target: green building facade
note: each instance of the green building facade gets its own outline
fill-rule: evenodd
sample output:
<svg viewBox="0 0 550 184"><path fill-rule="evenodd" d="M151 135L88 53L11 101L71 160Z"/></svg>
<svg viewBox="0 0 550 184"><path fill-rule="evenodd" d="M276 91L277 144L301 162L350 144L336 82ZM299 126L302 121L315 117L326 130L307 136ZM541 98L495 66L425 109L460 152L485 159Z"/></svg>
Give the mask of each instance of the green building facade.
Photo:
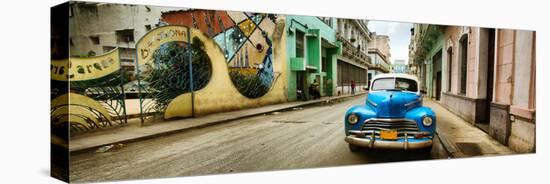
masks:
<svg viewBox="0 0 550 184"><path fill-rule="evenodd" d="M437 94L440 94L442 89L443 72L442 70L443 60L442 55L443 57L444 34L438 30L434 30L435 34L433 38L434 39L432 47L428 49L426 60L428 64L427 66L428 74L426 79L427 89L427 95L432 98L440 100L440 96Z"/></svg>
<svg viewBox="0 0 550 184"><path fill-rule="evenodd" d="M422 84L421 85L422 90L425 90L426 96L440 101L443 84L443 74L445 66L443 60L443 49L445 41L445 37L444 32L445 28L444 26L428 25L423 25L426 27L422 27L423 31L423 35L420 41L422 42L420 50L416 55L414 59L417 64L419 68L419 79Z"/></svg>
<svg viewBox="0 0 550 184"><path fill-rule="evenodd" d="M297 90L301 90L311 100L308 87L316 80L318 81L321 96L332 96L336 94L337 66L337 56L341 54L341 44L336 38L336 19L332 18L322 20L321 18L310 16L286 16L287 46L287 62L289 63L287 68L288 78L288 100L293 101L297 99Z"/></svg>

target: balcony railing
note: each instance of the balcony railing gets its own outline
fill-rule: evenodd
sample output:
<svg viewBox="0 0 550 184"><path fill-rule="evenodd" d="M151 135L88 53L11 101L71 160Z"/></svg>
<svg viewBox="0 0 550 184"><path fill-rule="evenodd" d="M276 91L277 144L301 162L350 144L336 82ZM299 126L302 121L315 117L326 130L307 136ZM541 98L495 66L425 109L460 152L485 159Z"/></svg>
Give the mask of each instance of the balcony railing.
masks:
<svg viewBox="0 0 550 184"><path fill-rule="evenodd" d="M360 63L363 63L369 66L372 66L372 63L370 57L366 54L356 47L355 48L351 42L340 35L337 35L337 39L342 42L343 50L343 54L344 56L349 57L355 60Z"/></svg>
<svg viewBox="0 0 550 184"><path fill-rule="evenodd" d="M390 71L389 67L387 66L385 66L381 64L375 64L372 68L376 70L380 70L384 73L389 73Z"/></svg>

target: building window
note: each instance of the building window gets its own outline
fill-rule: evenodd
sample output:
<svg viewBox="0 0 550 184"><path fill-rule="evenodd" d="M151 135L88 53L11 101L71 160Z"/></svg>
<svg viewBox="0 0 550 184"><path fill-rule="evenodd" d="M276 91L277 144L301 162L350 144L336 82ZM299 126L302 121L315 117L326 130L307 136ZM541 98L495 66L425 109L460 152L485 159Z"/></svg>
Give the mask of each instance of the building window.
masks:
<svg viewBox="0 0 550 184"><path fill-rule="evenodd" d="M452 88L452 57L453 53L452 51L452 47L449 47L447 51L448 74L448 86L447 91L450 92L451 92Z"/></svg>
<svg viewBox="0 0 550 184"><path fill-rule="evenodd" d="M145 28L147 32L151 30L152 29L151 25L145 25Z"/></svg>
<svg viewBox="0 0 550 184"><path fill-rule="evenodd" d="M296 33L296 57L299 58L303 58L304 56L304 45L305 33L297 30Z"/></svg>
<svg viewBox="0 0 550 184"><path fill-rule="evenodd" d="M134 42L134 30L132 29L126 29L124 30L120 30L116 31L117 44L118 43L127 43Z"/></svg>
<svg viewBox="0 0 550 184"><path fill-rule="evenodd" d="M467 78L467 67L468 57L467 53L468 43L468 37L469 36L465 35L460 39L460 64L460 89L459 93L464 95L466 94Z"/></svg>
<svg viewBox="0 0 550 184"><path fill-rule="evenodd" d="M100 44L100 40L98 36L90 36L90 38L91 42L95 45L99 45Z"/></svg>

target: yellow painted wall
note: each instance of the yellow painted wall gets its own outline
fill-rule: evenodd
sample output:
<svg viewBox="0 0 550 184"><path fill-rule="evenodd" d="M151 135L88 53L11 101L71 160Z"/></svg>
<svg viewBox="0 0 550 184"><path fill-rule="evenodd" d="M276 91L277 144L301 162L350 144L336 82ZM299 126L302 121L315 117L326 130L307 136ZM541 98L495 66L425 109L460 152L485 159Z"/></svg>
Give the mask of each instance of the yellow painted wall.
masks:
<svg viewBox="0 0 550 184"><path fill-rule="evenodd" d="M203 41L206 52L210 58L212 63L212 75L208 84L203 88L195 92L194 97L194 110L195 116L205 115L211 113L235 110L285 102L287 101L286 92L287 88L286 59L285 33L283 32L279 39L273 39L273 58L274 82L269 92L260 98L251 99L244 96L236 89L230 78L228 65L221 49L213 40L209 38L203 33L195 28L190 28L192 37L196 37ZM179 96L170 103L165 113L165 118L180 117L186 117L190 116L190 108L188 103L189 97L189 93Z"/></svg>

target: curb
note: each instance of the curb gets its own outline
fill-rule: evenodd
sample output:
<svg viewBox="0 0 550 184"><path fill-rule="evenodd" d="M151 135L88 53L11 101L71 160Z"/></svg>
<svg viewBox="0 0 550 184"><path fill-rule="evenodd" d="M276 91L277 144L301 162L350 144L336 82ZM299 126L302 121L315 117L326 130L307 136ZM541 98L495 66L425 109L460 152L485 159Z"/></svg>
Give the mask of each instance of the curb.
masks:
<svg viewBox="0 0 550 184"><path fill-rule="evenodd" d="M446 136L442 136L442 135L439 130L436 130L436 134L439 139L440 142L442 146L447 153L450 158L455 158L460 157L459 154L459 152L455 145L450 142Z"/></svg>
<svg viewBox="0 0 550 184"><path fill-rule="evenodd" d="M69 149L69 153L77 153L89 151L100 147L113 144L124 143L129 143L153 138L172 134L179 133L195 129L197 129L229 122L237 120L270 113L280 111L282 111L295 108L319 104L327 102L331 102L337 100L344 100L349 98L364 95L368 93L366 92L362 93L357 93L353 95L343 96L331 97L327 99L322 99L314 100L300 104L280 108L271 110L254 113L241 116L225 118L225 119L208 122L195 126L172 130L158 133L149 135L145 135L140 137L130 138L124 140L107 142L107 143L97 145L75 149Z"/></svg>

